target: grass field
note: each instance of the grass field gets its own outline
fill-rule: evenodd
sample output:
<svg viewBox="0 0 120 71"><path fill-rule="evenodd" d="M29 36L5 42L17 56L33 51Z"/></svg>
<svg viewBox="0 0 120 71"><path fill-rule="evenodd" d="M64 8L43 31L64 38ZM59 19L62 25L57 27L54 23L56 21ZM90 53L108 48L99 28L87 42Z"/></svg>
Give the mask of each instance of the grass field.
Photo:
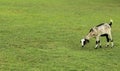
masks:
<svg viewBox="0 0 120 71"><path fill-rule="evenodd" d="M87 0L24 0L13 0L15 1L7 0L0 0L0 71L120 71L120 38L119 40L120 34L120 0L91 0L93 1ZM88 32L90 28L94 26L103 22L108 22L112 18L114 22L112 26L112 32L115 45L115 47L113 48L105 48L106 40L103 38L101 38L103 47L96 50L94 49L95 43L95 39L91 39L90 44L88 44L85 48L81 48L80 41L80 39L84 37Z"/></svg>

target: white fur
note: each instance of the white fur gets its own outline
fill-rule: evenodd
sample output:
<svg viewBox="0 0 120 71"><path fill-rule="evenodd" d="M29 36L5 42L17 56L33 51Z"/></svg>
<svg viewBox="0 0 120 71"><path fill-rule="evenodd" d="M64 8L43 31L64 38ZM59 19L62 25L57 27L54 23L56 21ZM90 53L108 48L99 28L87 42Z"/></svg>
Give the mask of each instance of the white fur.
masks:
<svg viewBox="0 0 120 71"><path fill-rule="evenodd" d="M81 39L82 47L84 44L85 39Z"/></svg>
<svg viewBox="0 0 120 71"><path fill-rule="evenodd" d="M110 21L111 22L113 22L112 18Z"/></svg>

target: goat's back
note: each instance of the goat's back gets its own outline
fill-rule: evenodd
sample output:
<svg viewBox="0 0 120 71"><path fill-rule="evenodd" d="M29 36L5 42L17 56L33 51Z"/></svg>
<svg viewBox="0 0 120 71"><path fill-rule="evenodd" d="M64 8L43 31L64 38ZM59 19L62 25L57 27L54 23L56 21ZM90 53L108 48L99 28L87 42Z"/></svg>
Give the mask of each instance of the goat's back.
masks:
<svg viewBox="0 0 120 71"><path fill-rule="evenodd" d="M96 26L96 30L97 30L99 34L106 34L110 32L111 30L111 28L109 24L105 23L101 25L97 27Z"/></svg>

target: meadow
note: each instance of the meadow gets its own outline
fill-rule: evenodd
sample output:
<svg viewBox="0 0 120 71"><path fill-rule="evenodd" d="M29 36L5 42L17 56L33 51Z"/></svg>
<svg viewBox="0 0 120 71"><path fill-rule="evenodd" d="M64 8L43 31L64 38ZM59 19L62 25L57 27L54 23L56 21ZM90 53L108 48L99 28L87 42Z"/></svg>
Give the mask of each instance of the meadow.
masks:
<svg viewBox="0 0 120 71"><path fill-rule="evenodd" d="M0 71L120 71L120 38L119 40L120 34L120 0L91 0L93 1L87 0L24 0L13 0L15 1L7 0L0 0ZM95 43L95 38L91 39L89 44L84 48L81 47L80 40L82 38L88 33L90 28L103 22L108 22L109 24L110 19L113 19L112 32L113 37L115 46L112 48L108 47L107 49L105 46L106 42L106 38L101 38L102 46L102 48L94 49Z"/></svg>

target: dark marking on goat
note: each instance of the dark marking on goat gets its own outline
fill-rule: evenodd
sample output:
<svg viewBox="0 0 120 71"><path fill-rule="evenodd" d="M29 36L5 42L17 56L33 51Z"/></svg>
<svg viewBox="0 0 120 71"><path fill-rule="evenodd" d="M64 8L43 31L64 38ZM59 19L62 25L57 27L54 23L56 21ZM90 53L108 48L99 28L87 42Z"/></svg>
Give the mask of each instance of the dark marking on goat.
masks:
<svg viewBox="0 0 120 71"><path fill-rule="evenodd" d="M84 44L85 46L88 42L89 44L89 40L87 39L85 39Z"/></svg>
<svg viewBox="0 0 120 71"><path fill-rule="evenodd" d="M89 43L89 40L87 39L84 40L88 43Z"/></svg>
<svg viewBox="0 0 120 71"><path fill-rule="evenodd" d="M108 34L103 34L100 36L105 36L108 43L110 40L108 36Z"/></svg>
<svg viewBox="0 0 120 71"><path fill-rule="evenodd" d="M98 44L98 41L96 41L96 44Z"/></svg>
<svg viewBox="0 0 120 71"><path fill-rule="evenodd" d="M89 32L90 32L94 31L92 27Z"/></svg>
<svg viewBox="0 0 120 71"><path fill-rule="evenodd" d="M84 45L86 45L86 42L84 40Z"/></svg>
<svg viewBox="0 0 120 71"><path fill-rule="evenodd" d="M103 34L100 36L108 36L108 34Z"/></svg>
<svg viewBox="0 0 120 71"><path fill-rule="evenodd" d="M96 41L96 44L99 44L100 43L100 39L99 41Z"/></svg>
<svg viewBox="0 0 120 71"><path fill-rule="evenodd" d="M112 26L112 22L110 22L109 25Z"/></svg>
<svg viewBox="0 0 120 71"><path fill-rule="evenodd" d="M108 36L106 36L107 43L108 41L109 43L109 39L110 40Z"/></svg>
<svg viewBox="0 0 120 71"><path fill-rule="evenodd" d="M96 26L97 27L98 27L102 25L104 25L104 23L102 23Z"/></svg>

